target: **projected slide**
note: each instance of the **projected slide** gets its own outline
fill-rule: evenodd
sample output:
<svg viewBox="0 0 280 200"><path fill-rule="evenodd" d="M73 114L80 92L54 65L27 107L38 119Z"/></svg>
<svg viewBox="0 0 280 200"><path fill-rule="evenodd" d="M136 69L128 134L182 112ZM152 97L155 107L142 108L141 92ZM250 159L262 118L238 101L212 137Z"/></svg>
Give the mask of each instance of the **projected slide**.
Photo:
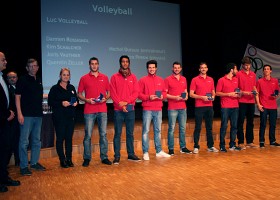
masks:
<svg viewBox="0 0 280 200"><path fill-rule="evenodd" d="M51 86L57 83L59 76L59 72L62 67L68 67L71 71L71 83L77 88L81 76L89 72L88 60L93 56L99 58L100 66L100 72L105 73L109 78L118 71L119 67L118 59L122 55L128 55L131 60L131 70L139 78L147 74L146 67L146 62L151 59L158 60L158 75L165 77L171 74L172 63L175 61L181 62L181 36L180 13L180 6L176 4L144 0L84 0L80 1L76 0L41 0L41 21L42 55L42 75L44 92L48 93Z"/></svg>

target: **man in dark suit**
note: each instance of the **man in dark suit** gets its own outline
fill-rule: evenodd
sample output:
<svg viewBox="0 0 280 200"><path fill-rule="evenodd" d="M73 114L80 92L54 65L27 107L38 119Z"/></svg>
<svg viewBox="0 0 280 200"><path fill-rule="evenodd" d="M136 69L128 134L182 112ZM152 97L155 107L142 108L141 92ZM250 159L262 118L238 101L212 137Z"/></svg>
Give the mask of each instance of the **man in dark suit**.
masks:
<svg viewBox="0 0 280 200"><path fill-rule="evenodd" d="M9 191L8 190L7 186L16 186L20 185L20 181L14 180L11 179L8 175L7 164L7 160L10 153L9 134L8 126L8 122L12 120L15 116L13 111L9 110L9 105L10 101L8 88L2 76L3 72L2 71L6 69L7 62L4 53L0 52L0 193L5 192Z"/></svg>
<svg viewBox="0 0 280 200"><path fill-rule="evenodd" d="M10 110L11 110L15 113L15 117L13 120L9 121L10 139L11 149L10 156L9 156L7 161L8 163L9 164L12 154L14 155L14 162L15 166L19 166L19 145L20 129L18 120L17 120L15 100L15 95L16 83L18 79L18 76L16 72L14 71L9 71L7 74L7 80L8 84L7 84L10 96L10 105L9 103Z"/></svg>

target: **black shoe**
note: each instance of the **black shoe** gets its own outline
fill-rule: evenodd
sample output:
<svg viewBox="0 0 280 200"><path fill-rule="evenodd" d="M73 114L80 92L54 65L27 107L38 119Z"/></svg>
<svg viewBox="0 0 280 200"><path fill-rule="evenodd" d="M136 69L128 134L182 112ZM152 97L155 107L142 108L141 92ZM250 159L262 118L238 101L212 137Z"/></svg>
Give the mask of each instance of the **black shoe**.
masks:
<svg viewBox="0 0 280 200"><path fill-rule="evenodd" d="M120 161L120 157L115 157L113 161L113 164L118 165Z"/></svg>
<svg viewBox="0 0 280 200"><path fill-rule="evenodd" d="M8 191L8 190L7 186L3 185L0 184L0 193L3 193Z"/></svg>
<svg viewBox="0 0 280 200"><path fill-rule="evenodd" d="M264 143L260 143L260 148L265 148L265 144Z"/></svg>
<svg viewBox="0 0 280 200"><path fill-rule="evenodd" d="M90 162L90 160L88 159L84 159L84 161L82 165L84 167L88 167Z"/></svg>
<svg viewBox="0 0 280 200"><path fill-rule="evenodd" d="M135 155L129 155L128 158L128 160L134 161L138 162L142 160Z"/></svg>
<svg viewBox="0 0 280 200"><path fill-rule="evenodd" d="M60 166L63 168L68 168L69 167L66 162L67 161L60 161Z"/></svg>
<svg viewBox="0 0 280 200"><path fill-rule="evenodd" d="M272 143L271 142L270 146L279 147L280 147L280 144L276 142Z"/></svg>
<svg viewBox="0 0 280 200"><path fill-rule="evenodd" d="M31 176L32 172L28 169L28 167L24 168L21 168L20 171L21 175L26 176Z"/></svg>
<svg viewBox="0 0 280 200"><path fill-rule="evenodd" d="M108 165L112 165L112 163L109 159L105 158L107 159L103 159L102 162L104 164Z"/></svg>
<svg viewBox="0 0 280 200"><path fill-rule="evenodd" d="M12 180L11 178L7 178L9 179L5 182L3 182L3 185L6 186L19 186L20 185L20 181L16 180Z"/></svg>
<svg viewBox="0 0 280 200"><path fill-rule="evenodd" d="M168 154L172 156L174 155L174 150L173 149L169 149L169 150Z"/></svg>
<svg viewBox="0 0 280 200"><path fill-rule="evenodd" d="M185 148L182 148L180 151L181 153L192 154L192 151L188 150L185 146ZM174 155L174 152L173 153ZM171 154L170 153L170 155L171 155Z"/></svg>
<svg viewBox="0 0 280 200"><path fill-rule="evenodd" d="M70 167L74 167L74 165L71 159L67 160L66 159L66 164Z"/></svg>
<svg viewBox="0 0 280 200"><path fill-rule="evenodd" d="M223 152L225 152L226 154L227 151L225 147L223 145L221 148L220 146L220 151Z"/></svg>
<svg viewBox="0 0 280 200"><path fill-rule="evenodd" d="M39 163L37 163L32 165L31 164L30 168L38 171L44 171L47 169Z"/></svg>

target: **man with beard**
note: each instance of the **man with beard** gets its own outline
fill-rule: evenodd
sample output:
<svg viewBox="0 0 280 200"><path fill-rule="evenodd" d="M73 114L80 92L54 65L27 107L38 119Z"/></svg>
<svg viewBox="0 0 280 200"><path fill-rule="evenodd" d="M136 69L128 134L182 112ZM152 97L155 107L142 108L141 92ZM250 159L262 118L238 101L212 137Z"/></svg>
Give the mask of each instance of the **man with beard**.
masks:
<svg viewBox="0 0 280 200"><path fill-rule="evenodd" d="M162 150L161 139L162 112L162 108L163 104L162 100L166 98L166 93L164 83L164 79L156 75L157 69L157 60L149 60L146 64L148 75L142 77L139 81L139 97L142 101L143 112L142 117L143 115L142 132L142 140L143 160L149 160L149 134L151 121L153 121L154 139L155 148L156 152L156 157L160 158L169 157L171 156Z"/></svg>
<svg viewBox="0 0 280 200"><path fill-rule="evenodd" d="M210 152L219 152L219 150L214 147L213 133L212 130L214 112L213 109L213 102L215 97L215 93L214 82L213 78L207 75L208 67L205 62L201 62L199 68L200 74L192 79L190 87L190 97L195 98L195 119L194 142L194 148L193 153L198 154L200 146L199 145L199 141L201 129L202 121L204 118L206 127L207 145L207 150Z"/></svg>
<svg viewBox="0 0 280 200"><path fill-rule="evenodd" d="M114 158L113 163L117 165L120 161L121 137L123 123L125 123L126 129L126 148L128 156L128 160L135 161L142 161L135 155L134 148L134 135L135 113L134 106L139 94L139 88L137 79L135 75L131 72L130 67L130 58L126 55L122 55L119 59L120 68L118 72L112 75L110 82L110 89L111 97L113 101L114 109L114 153Z"/></svg>
<svg viewBox="0 0 280 200"><path fill-rule="evenodd" d="M84 160L82 166L88 167L92 157L91 154L92 150L91 145L91 139L92 133L94 126L96 120L98 124L99 135L100 155L102 164L111 165L112 163L108 158L108 143L106 129L107 131L107 107L106 102L110 95L109 84L109 80L107 76L99 72L99 61L97 57L92 57L89 61L89 66L90 72L81 77L78 88L78 95L79 99L85 102L84 110L85 128L85 134L83 143L84 145L84 152L83 156Z"/></svg>
<svg viewBox="0 0 280 200"><path fill-rule="evenodd" d="M235 143L237 131L237 122L239 109L238 100L240 96L240 92L238 86L238 80L235 76L237 72L237 68L236 64L232 63L230 63L226 65L226 70L225 68L226 75L220 78L218 81L216 88L216 96L220 96L221 108L221 116L220 139L220 151L223 152L227 152L226 148L225 147L225 137L227 128L228 120L230 120L230 135L229 150L233 150L240 151L241 149L242 148L236 146L236 141Z"/></svg>
<svg viewBox="0 0 280 200"><path fill-rule="evenodd" d="M179 129L179 140L180 152L188 154L193 153L187 149L185 136L186 132L187 110L186 102L188 98L187 81L185 77L181 75L182 68L181 63L177 62L173 62L173 74L169 76L165 79L165 85L167 94L168 106L168 147L170 155L174 155L174 130L177 118L178 119Z"/></svg>

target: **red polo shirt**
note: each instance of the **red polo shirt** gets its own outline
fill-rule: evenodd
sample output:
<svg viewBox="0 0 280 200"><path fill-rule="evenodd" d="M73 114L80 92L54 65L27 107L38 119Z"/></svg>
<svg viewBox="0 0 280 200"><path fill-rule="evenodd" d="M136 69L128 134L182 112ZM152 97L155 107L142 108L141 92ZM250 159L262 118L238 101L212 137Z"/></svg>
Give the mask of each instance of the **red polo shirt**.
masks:
<svg viewBox="0 0 280 200"><path fill-rule="evenodd" d="M212 77L206 76L205 80L202 76L198 75L199 76L194 77L191 82L190 89L191 90L193 90L197 95L206 96L206 93L212 93L213 90L215 90L214 85L214 81ZM201 99L195 99L195 107L200 107L213 106L213 105L212 101L204 101Z"/></svg>
<svg viewBox="0 0 280 200"><path fill-rule="evenodd" d="M142 105L143 109L144 110L161 111L162 109L163 104L161 99L150 100L150 95L154 95L155 93L155 91L161 91L164 99L165 97L166 99L166 93L164 83L164 79L156 75L150 75L149 73L149 75L142 77L139 81L139 99L143 100L142 101Z"/></svg>
<svg viewBox="0 0 280 200"><path fill-rule="evenodd" d="M241 91L253 91L254 87L255 85L256 87L256 74L250 70L248 74L245 73L244 70L240 70L236 75L236 76L238 79L239 87ZM253 94L249 95L242 95L240 99L239 97L239 102L242 103L255 103L255 98Z"/></svg>
<svg viewBox="0 0 280 200"><path fill-rule="evenodd" d="M234 92L237 87L238 89L238 80L236 77L232 77L232 79L229 79L226 74L225 76L219 79L216 88L216 92L220 92L227 93ZM239 106L238 102L238 98L237 97L221 96L220 95L221 108L238 108Z"/></svg>
<svg viewBox="0 0 280 200"><path fill-rule="evenodd" d="M185 77L181 75L179 79L179 81L173 74L169 76L163 81L165 81L165 85L167 94L173 95L176 96L180 96L187 88L187 81ZM177 101L179 100L169 99L168 100L168 110L184 109L187 108L185 100Z"/></svg>
<svg viewBox="0 0 280 200"><path fill-rule="evenodd" d="M90 98L97 98L100 94L101 92L105 97L108 90L109 92L109 80L107 76L106 75L99 72L98 76L96 77L89 72L90 73L86 74L80 78L78 89L78 92L84 92L85 94L85 98L89 99ZM97 103L93 104L85 103L84 110L84 114L88 114L102 112L107 112L107 107L106 102L102 102L104 103Z"/></svg>
<svg viewBox="0 0 280 200"><path fill-rule="evenodd" d="M277 109L277 101L275 97L271 96L274 92L276 90L280 91L279 90L278 80L276 78L272 78L272 76L270 80L268 80L264 77L257 81L257 91L259 92L259 96L260 104L265 107L263 108L270 109Z"/></svg>

